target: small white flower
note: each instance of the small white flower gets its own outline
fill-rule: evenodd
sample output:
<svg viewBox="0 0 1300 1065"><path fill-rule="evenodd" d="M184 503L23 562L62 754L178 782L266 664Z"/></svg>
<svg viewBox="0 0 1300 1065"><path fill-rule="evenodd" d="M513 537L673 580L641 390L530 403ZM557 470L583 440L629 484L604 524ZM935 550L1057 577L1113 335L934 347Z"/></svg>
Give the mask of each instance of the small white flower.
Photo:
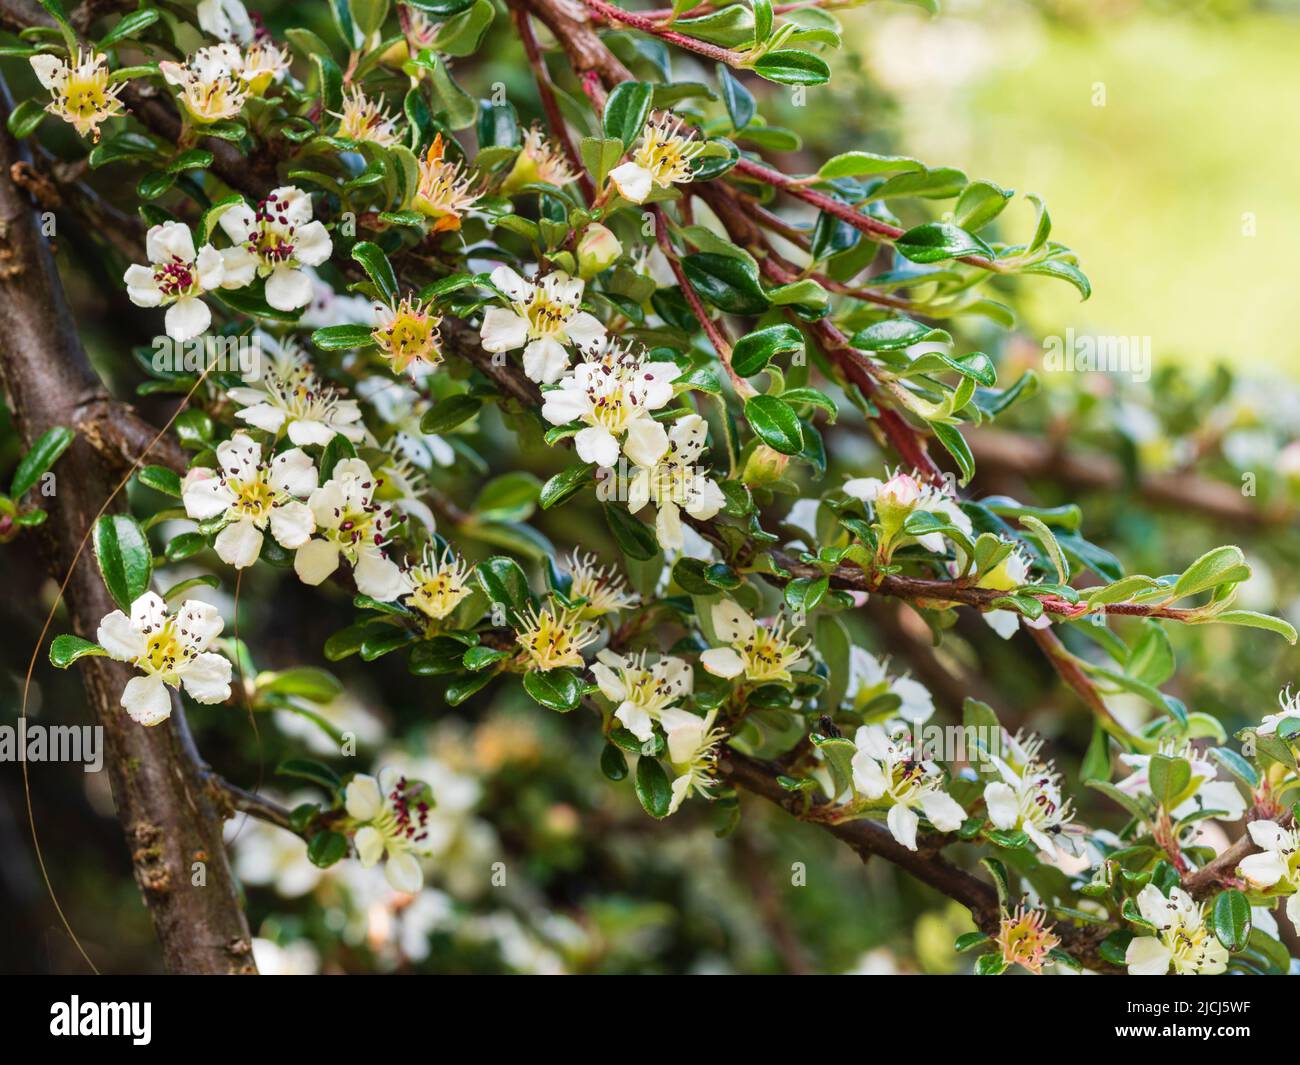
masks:
<svg viewBox="0 0 1300 1065"><path fill-rule="evenodd" d="M674 362L647 362L616 342L609 342L564 377L557 388L545 393L541 415L554 426L581 421L586 427L575 434L574 443L581 460L612 468L617 462L620 449L638 466L654 467L669 449L669 437L662 425L651 416L653 411L663 408L673 397L672 381L680 374Z"/></svg>
<svg viewBox="0 0 1300 1065"><path fill-rule="evenodd" d="M255 37L255 27L243 3L239 0L200 0L196 10L199 26L204 32L221 41L231 41L243 44L250 42Z"/></svg>
<svg viewBox="0 0 1300 1065"><path fill-rule="evenodd" d="M616 705L615 717L643 743L653 736L653 723L660 719L664 710L693 690L693 671L684 660L675 656L650 656L644 651L637 655L624 656L603 649L590 669L602 694Z"/></svg>
<svg viewBox="0 0 1300 1065"><path fill-rule="evenodd" d="M409 592L403 598L403 602L419 611L432 621L440 621L446 618L472 590L469 584L469 566L448 549L439 555L432 544L425 544L422 564L407 569L403 576Z"/></svg>
<svg viewBox="0 0 1300 1065"><path fill-rule="evenodd" d="M1188 787L1188 797L1169 813L1175 821L1202 810L1221 810L1213 819L1227 822L1236 821L1244 815L1247 802L1231 780L1218 780L1216 765L1200 755L1190 742L1179 748L1169 742L1162 743L1159 754L1183 758L1190 763L1192 775ZM1151 755L1120 754L1120 761L1136 770L1117 784L1119 789L1129 795L1150 794L1149 766Z"/></svg>
<svg viewBox="0 0 1300 1065"><path fill-rule="evenodd" d="M942 772L932 761L916 761L911 743L902 735L891 738L880 725L869 725L858 728L854 740L857 750L851 762L854 787L861 796L873 803L888 801L887 824L896 841L910 850L917 850L916 837L919 818L915 811L918 807L940 832L951 832L959 828L965 819L965 810L942 788Z"/></svg>
<svg viewBox="0 0 1300 1065"><path fill-rule="evenodd" d="M241 113L248 94L237 73L243 62L243 57L238 47L228 42L198 50L183 63L165 60L158 65L166 83L180 88L180 104L197 123L206 124L235 118Z"/></svg>
<svg viewBox="0 0 1300 1065"><path fill-rule="evenodd" d="M1157 935L1139 936L1130 942L1126 952L1126 964L1130 975L1165 975L1172 964L1176 975L1214 975L1226 971L1229 952L1205 925L1202 910L1184 890L1173 887L1167 899L1154 884L1148 884L1137 896L1137 906L1143 918L1156 927Z"/></svg>
<svg viewBox="0 0 1300 1065"><path fill-rule="evenodd" d="M71 63L50 54L31 55L29 61L41 85L51 92L52 98L45 110L71 124L83 136L89 133L98 142L100 123L123 113L123 105L118 98L124 84L111 85L107 57L80 48Z"/></svg>
<svg viewBox="0 0 1300 1065"><path fill-rule="evenodd" d="M378 100L369 100L359 86L353 85L343 92L343 112L328 112L332 116L339 119L338 136L361 142L369 142L385 147L390 147L400 143L402 138L396 127L397 119L384 110L384 99L381 95Z"/></svg>
<svg viewBox="0 0 1300 1065"><path fill-rule="evenodd" d="M1256 729L1258 735L1273 735L1277 734L1279 726L1284 722L1289 720L1300 724L1300 693L1293 695L1288 687L1285 691L1279 693L1278 700L1281 709L1278 713L1265 715Z"/></svg>
<svg viewBox="0 0 1300 1065"><path fill-rule="evenodd" d="M266 301L277 310L290 311L306 306L313 298L312 277L301 268L318 266L330 257L332 249L331 237L321 222L312 218L312 203L308 194L292 185L274 189L255 209L243 203L230 208L219 217L219 225L235 245L222 251L225 264L223 287L237 288L251 283L256 275L266 278Z"/></svg>
<svg viewBox="0 0 1300 1065"><path fill-rule="evenodd" d="M331 479L311 493L308 504L315 520L315 536L298 548L294 560L295 571L303 582L310 585L319 585L337 569L341 557L351 565L357 588L362 594L381 601L394 601L407 587L398 566L385 556L383 549L392 523L392 509L374 500L378 479L363 460L345 458L336 465Z"/></svg>
<svg viewBox="0 0 1300 1065"><path fill-rule="evenodd" d="M898 696L901 705L890 713L912 724L924 723L934 714L933 697L923 685L909 677L889 677L885 665L860 646L854 645L850 648L848 689L852 703L859 709L865 708L872 700L886 693Z"/></svg>
<svg viewBox="0 0 1300 1065"><path fill-rule="evenodd" d="M211 704L223 702L230 697L231 663L221 655L207 650L222 630L223 622L215 607L197 600L185 600L175 616L168 615L164 599L149 591L132 602L130 616L117 609L105 617L98 627L97 641L114 660L131 663L145 675L132 678L123 689L121 703L133 720L142 725L156 725L171 715L171 699L166 689L183 687L197 703Z"/></svg>
<svg viewBox="0 0 1300 1065"><path fill-rule="evenodd" d="M367 869L385 857L384 873L390 885L398 891L413 895L423 887L424 877L419 858L429 855L433 849L429 829L429 816L434 804L432 792L426 783L409 780L394 767L386 767L377 778L362 774L355 775L345 789L345 806L349 817L359 824L354 840L359 860Z"/></svg>
<svg viewBox="0 0 1300 1065"><path fill-rule="evenodd" d="M624 580L613 565L601 566L594 554L583 555L576 549L569 563L572 579L567 598L573 603L583 600L576 608L578 617L583 620L591 620L629 608L637 604L639 596L628 588Z"/></svg>
<svg viewBox="0 0 1300 1065"><path fill-rule="evenodd" d="M146 235L146 252L151 265L131 265L124 276L129 298L136 305L142 307L168 306L164 320L167 336L178 342L190 340L204 333L211 323L211 311L199 296L221 286L224 276L223 256L207 243L196 253L192 235L188 227L181 222L167 222L150 228Z"/></svg>
<svg viewBox="0 0 1300 1065"><path fill-rule="evenodd" d="M355 400L345 398L332 386L320 380L298 354L290 350L269 362L261 376L248 384L229 389L227 395L243 408L235 416L254 427L279 436L283 431L296 446L327 445L338 433L355 443L366 439L366 431L361 421L361 412Z"/></svg>
<svg viewBox="0 0 1300 1065"><path fill-rule="evenodd" d="M684 131L680 120L664 115L652 119L645 127L641 140L630 161L615 168L609 176L623 197L634 204L644 203L655 187L666 189L674 184L689 183L694 179L693 161L704 149L705 143Z"/></svg>
<svg viewBox="0 0 1300 1065"><path fill-rule="evenodd" d="M517 616L516 639L531 668L546 671L562 668L585 668L581 651L598 639L601 632L596 625L580 620L578 611L545 606L539 610L535 606Z"/></svg>
<svg viewBox="0 0 1300 1065"><path fill-rule="evenodd" d="M574 344L581 348L591 347L606 337L605 327L591 314L580 309L585 282L558 271L545 275L535 282L527 281L509 267L499 266L491 273L491 282L512 301L509 308L493 307L486 309L481 330L482 347L493 354L523 348L524 373L532 380L546 384L556 383L569 365L569 356L564 345Z"/></svg>
<svg viewBox="0 0 1300 1065"><path fill-rule="evenodd" d="M1285 829L1275 821L1261 820L1248 823L1247 828L1252 840L1262 851L1244 858L1238 867L1240 872L1255 888L1274 889L1280 894L1290 892L1285 911L1293 924L1300 927L1300 831Z"/></svg>
<svg viewBox="0 0 1300 1065"><path fill-rule="evenodd" d="M285 549L295 549L307 542L315 528L313 513L300 499L309 496L317 486L317 471L310 457L299 448L288 449L263 464L260 446L246 434L238 431L231 439L220 444L216 450L220 471L199 467L188 470L182 486L182 498L188 517L201 522L223 516L227 523L215 540L214 547L221 560L239 569L252 565L262 549L264 531L268 525L275 540Z"/></svg>
<svg viewBox="0 0 1300 1065"><path fill-rule="evenodd" d="M743 676L745 680L756 683L789 682L793 679L791 672L804 666L806 661L803 653L809 644L795 644L785 633L783 620L779 618L770 626L761 625L732 600L724 599L714 604L711 617L715 633L727 646L709 649L702 653L700 661L704 669L711 674L728 679Z"/></svg>
<svg viewBox="0 0 1300 1065"><path fill-rule="evenodd" d="M1071 802L1062 797L1060 777L1052 763L1037 758L1042 742L1036 738L1025 742L1024 757L1015 763L989 754L989 758L996 767L1002 779L985 785L984 798L990 820L999 830L1022 830L1040 849L1050 855L1058 849L1074 853L1073 837L1064 834L1065 827L1073 818ZM1014 742L1009 746L1017 751L1022 748Z"/></svg>
<svg viewBox="0 0 1300 1065"><path fill-rule="evenodd" d="M685 799L694 793L712 799L709 789L717 783L714 774L718 746L725 734L723 730L713 728L718 712L715 706L704 718L678 707L666 707L659 712L659 722L664 731L668 750L668 760L676 775L671 785L671 797L668 814L674 813Z"/></svg>
<svg viewBox="0 0 1300 1065"><path fill-rule="evenodd" d="M694 465L706 447L707 423L698 414L689 414L677 420L668 432L669 448L654 465L637 466L628 489L628 509L634 515L650 502L656 506L656 536L660 546L669 551L680 551L685 543L680 511L700 520L709 520L725 506L726 499L721 490L704 469Z"/></svg>

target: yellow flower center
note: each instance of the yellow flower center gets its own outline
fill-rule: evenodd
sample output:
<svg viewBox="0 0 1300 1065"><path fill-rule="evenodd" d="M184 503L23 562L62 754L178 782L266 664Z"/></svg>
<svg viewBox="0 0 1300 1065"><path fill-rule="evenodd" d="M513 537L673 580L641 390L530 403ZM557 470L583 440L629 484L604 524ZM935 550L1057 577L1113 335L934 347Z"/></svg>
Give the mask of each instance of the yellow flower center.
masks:
<svg viewBox="0 0 1300 1065"><path fill-rule="evenodd" d="M250 479L244 480L228 477L226 484L235 494L237 498L230 508L236 518L252 520L260 528L268 518L275 504L277 492L265 479L266 475L260 468Z"/></svg>

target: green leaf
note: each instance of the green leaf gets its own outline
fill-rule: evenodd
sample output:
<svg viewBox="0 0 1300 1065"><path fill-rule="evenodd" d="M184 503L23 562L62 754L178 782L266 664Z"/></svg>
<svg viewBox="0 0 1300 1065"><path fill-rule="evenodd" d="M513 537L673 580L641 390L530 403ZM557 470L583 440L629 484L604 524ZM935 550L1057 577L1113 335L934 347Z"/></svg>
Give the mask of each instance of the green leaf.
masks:
<svg viewBox="0 0 1300 1065"><path fill-rule="evenodd" d="M626 759L622 751L615 745L611 743L606 743L601 752L599 763L602 774L607 778L614 781L620 781L626 778L628 774L628 768Z"/></svg>
<svg viewBox="0 0 1300 1065"><path fill-rule="evenodd" d="M1150 787L1153 797L1167 809L1171 809L1186 789L1191 780L1191 767L1186 759L1159 754L1151 755L1148 770Z"/></svg>
<svg viewBox="0 0 1300 1065"><path fill-rule="evenodd" d="M501 522L524 521L532 514L538 499L541 484L534 475L526 471L513 471L495 478L484 486L474 504L473 510L481 519Z"/></svg>
<svg viewBox="0 0 1300 1065"><path fill-rule="evenodd" d="M973 477L975 470L974 457L964 437L955 426L939 423L932 423L931 428L936 438L953 457L957 462L961 472L960 484L965 485Z"/></svg>
<svg viewBox="0 0 1300 1065"><path fill-rule="evenodd" d="M1014 193L988 181L978 180L966 185L961 192L954 207L953 222L969 232L975 232L992 220L1003 210Z"/></svg>
<svg viewBox="0 0 1300 1065"><path fill-rule="evenodd" d="M659 549L653 528L629 512L624 504L610 503L603 506L607 524L620 548L629 558L639 561L648 561L656 555Z"/></svg>
<svg viewBox="0 0 1300 1065"><path fill-rule="evenodd" d="M1222 611L1207 618L1206 621L1263 629L1281 635L1293 646L1297 641L1297 629L1285 620L1258 612L1245 610Z"/></svg>
<svg viewBox="0 0 1300 1065"><path fill-rule="evenodd" d="M180 476L173 470L162 466L152 465L141 468L138 472L137 477L138 482L156 491L170 496L179 498L182 494L182 484Z"/></svg>
<svg viewBox="0 0 1300 1065"><path fill-rule="evenodd" d="M617 85L607 99L603 115L603 128L606 138L620 140L625 149L630 149L639 137L651 110L654 87L646 82L627 81Z"/></svg>
<svg viewBox="0 0 1300 1065"><path fill-rule="evenodd" d="M757 271L751 262L732 256L703 252L684 256L680 263L691 285L703 299L724 312L740 315L757 315L767 309L769 300L761 285Z"/></svg>
<svg viewBox="0 0 1300 1065"><path fill-rule="evenodd" d="M741 377L749 377L761 372L775 355L804 349L803 334L795 327L788 324L781 324L753 332L739 339L733 348L731 360L732 369Z"/></svg>
<svg viewBox="0 0 1300 1065"><path fill-rule="evenodd" d="M671 786L666 773L658 760L647 756L641 756L638 760L635 775L635 790L639 801L646 812L657 819L664 819L668 814L672 797Z"/></svg>
<svg viewBox="0 0 1300 1065"><path fill-rule="evenodd" d="M20 461L14 475L9 493L12 499L18 499L34 486L44 473L50 469L75 438L74 430L61 426L55 426L44 432L33 444Z"/></svg>
<svg viewBox="0 0 1300 1065"><path fill-rule="evenodd" d="M870 351L886 351L903 349L919 343L933 341L947 343L951 342L951 336L945 331L929 327L903 317L875 322L854 334L850 343L854 348Z"/></svg>
<svg viewBox="0 0 1300 1065"><path fill-rule="evenodd" d="M1221 944L1231 952L1238 952L1246 948L1252 926L1251 906L1245 895L1239 890L1231 889L1223 892L1216 898L1213 908L1213 923L1215 934Z"/></svg>
<svg viewBox="0 0 1300 1065"><path fill-rule="evenodd" d="M491 602L503 604L512 615L524 610L532 603L532 595L523 571L516 562L506 556L495 556L480 563L476 568L476 578Z"/></svg>
<svg viewBox="0 0 1300 1065"><path fill-rule="evenodd" d="M895 246L900 253L914 262L926 264L971 255L978 255L993 259L995 254L983 240L952 223L928 222L910 229L897 239Z"/></svg>
<svg viewBox="0 0 1300 1065"><path fill-rule="evenodd" d="M1098 724L1093 727L1093 734L1081 765L1080 778L1085 782L1097 780L1109 781L1112 769L1110 756L1108 735Z"/></svg>
<svg viewBox="0 0 1300 1065"><path fill-rule="evenodd" d="M260 674L257 679L256 686L259 692L271 692L305 698L312 702L325 703L337 698L344 690L342 683L328 671L315 667L299 667L277 672Z"/></svg>
<svg viewBox="0 0 1300 1065"><path fill-rule="evenodd" d="M752 69L766 79L783 84L800 85L818 85L826 83L830 77L830 71L825 61L810 52L794 49L779 49L767 53L758 59Z"/></svg>
<svg viewBox="0 0 1300 1065"><path fill-rule="evenodd" d="M64 634L58 636L52 641L49 653L50 662L57 668L65 669L80 658L88 656L107 656L107 651L99 645L74 635Z"/></svg>
<svg viewBox="0 0 1300 1065"><path fill-rule="evenodd" d="M338 862L347 854L348 844L346 837L334 830L325 830L315 834L308 843L308 857L313 864L321 868L327 868Z"/></svg>
<svg viewBox="0 0 1300 1065"><path fill-rule="evenodd" d="M1054 277L1069 282L1078 290L1085 301L1091 294L1090 282L1084 273L1075 265L1058 259L1052 259L1022 267L1019 273Z"/></svg>
<svg viewBox="0 0 1300 1065"><path fill-rule="evenodd" d="M15 138L23 138L33 133L47 115L43 104L35 99L27 99L19 103L9 114L7 124L9 130Z"/></svg>
<svg viewBox="0 0 1300 1065"><path fill-rule="evenodd" d="M804 448L804 438L801 424L793 409L779 397L760 394L747 400L744 410L746 419L755 433L769 446L779 453L787 455L798 455Z"/></svg>
<svg viewBox="0 0 1300 1065"><path fill-rule="evenodd" d="M547 708L559 712L570 712L578 706L584 689L584 684L576 674L566 668L547 671L530 671L524 675L524 688L535 701Z"/></svg>
<svg viewBox="0 0 1300 1065"><path fill-rule="evenodd" d="M1070 577L1070 567L1054 535L1047 525L1037 517L1027 514L1020 517L1020 524L1029 529L1034 538L1038 540L1056 568L1059 584L1068 584Z"/></svg>
<svg viewBox="0 0 1300 1065"><path fill-rule="evenodd" d="M355 445L339 432L324 446L319 464L319 481L323 484L332 478L334 469L340 461L356 457Z"/></svg>
<svg viewBox="0 0 1300 1065"><path fill-rule="evenodd" d="M591 174L597 187L603 186L608 173L617 165L624 152L623 142L617 138L606 139L591 137L585 137L580 141L579 150L583 163Z"/></svg>
<svg viewBox="0 0 1300 1065"><path fill-rule="evenodd" d="M434 435L444 434L458 427L476 415L482 407L482 400L467 394L457 394L444 399L424 414L419 427L423 433Z"/></svg>
<svg viewBox="0 0 1300 1065"><path fill-rule="evenodd" d="M374 342L371 328L362 325L346 324L321 328L314 331L311 338L314 345L323 351L340 350L350 350L371 346Z"/></svg>
<svg viewBox="0 0 1300 1065"><path fill-rule="evenodd" d="M735 131L739 131L748 126L757 111L754 97L736 77L725 63L719 62L716 66L718 82L727 111Z"/></svg>
<svg viewBox="0 0 1300 1065"><path fill-rule="evenodd" d="M551 477L543 486L539 495L539 503L543 510L559 505L571 497L591 481L594 464L588 463L578 463Z"/></svg>
<svg viewBox="0 0 1300 1065"><path fill-rule="evenodd" d="M120 608L129 614L133 602L148 590L152 574L152 552L144 532L137 521L129 515L104 515L95 524L93 538L93 548L105 585Z"/></svg>
<svg viewBox="0 0 1300 1065"><path fill-rule="evenodd" d="M353 246L351 255L364 269L383 299L390 303L397 302L400 291L395 272L384 251L373 243L362 241Z"/></svg>
<svg viewBox="0 0 1300 1065"><path fill-rule="evenodd" d="M923 164L916 160L908 157L889 155L883 155L862 151L850 151L833 157L823 164L818 173L820 177L830 180L904 171L915 171L924 169Z"/></svg>

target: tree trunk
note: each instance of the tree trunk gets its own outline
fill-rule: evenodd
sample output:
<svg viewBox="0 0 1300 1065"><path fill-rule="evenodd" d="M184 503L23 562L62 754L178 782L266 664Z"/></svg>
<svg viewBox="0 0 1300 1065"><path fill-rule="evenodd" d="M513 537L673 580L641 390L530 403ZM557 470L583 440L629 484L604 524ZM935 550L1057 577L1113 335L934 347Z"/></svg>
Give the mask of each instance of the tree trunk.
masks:
<svg viewBox="0 0 1300 1065"><path fill-rule="evenodd" d="M222 816L206 784L206 773L193 748L178 699L171 720L150 729L134 724L119 705L120 692L133 672L129 666L102 658L88 658L75 667L84 675L89 706L104 734L104 749L115 803L140 888L162 946L164 967L175 973L254 973L250 936L222 841ZM50 515L40 530L52 575L60 582L74 564L80 543L121 478L102 445L120 428L103 421L114 405L90 365L80 341L52 257L29 202L10 177L20 151L5 127L7 100L0 112L0 370L16 425L28 445L52 425L72 426L79 435L57 464L55 495L42 501ZM92 640L101 617L115 609L88 548L76 563L64 596L74 632ZM125 500L118 498L108 512L121 510ZM43 650L36 668L47 668Z"/></svg>

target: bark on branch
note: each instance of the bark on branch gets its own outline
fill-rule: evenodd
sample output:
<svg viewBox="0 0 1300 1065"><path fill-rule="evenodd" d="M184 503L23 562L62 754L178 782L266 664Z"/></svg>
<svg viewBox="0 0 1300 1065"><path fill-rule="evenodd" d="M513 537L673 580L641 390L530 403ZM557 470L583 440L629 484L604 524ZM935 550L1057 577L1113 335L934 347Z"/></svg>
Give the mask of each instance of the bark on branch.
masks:
<svg viewBox="0 0 1300 1065"><path fill-rule="evenodd" d="M77 561L78 545L120 481L111 471L125 453L146 451L153 434L108 395L86 358L51 255L26 196L10 177L12 163L19 161L18 147L6 129L0 132L0 364L9 405L21 435L28 445L51 426L64 425L82 430L56 468L56 493L46 501L50 516L41 529L51 574L59 581L71 570L64 596L74 632L92 639L100 619L115 608L87 550ZM133 723L118 705L122 689L132 674L129 665L92 657L80 665L95 722L102 727L113 796L136 876L162 946L164 967L174 973L254 973L249 932L221 840L222 820L205 787L201 768L191 756L180 707L169 722L147 729ZM0 127L8 117L6 106L0 108Z"/></svg>

